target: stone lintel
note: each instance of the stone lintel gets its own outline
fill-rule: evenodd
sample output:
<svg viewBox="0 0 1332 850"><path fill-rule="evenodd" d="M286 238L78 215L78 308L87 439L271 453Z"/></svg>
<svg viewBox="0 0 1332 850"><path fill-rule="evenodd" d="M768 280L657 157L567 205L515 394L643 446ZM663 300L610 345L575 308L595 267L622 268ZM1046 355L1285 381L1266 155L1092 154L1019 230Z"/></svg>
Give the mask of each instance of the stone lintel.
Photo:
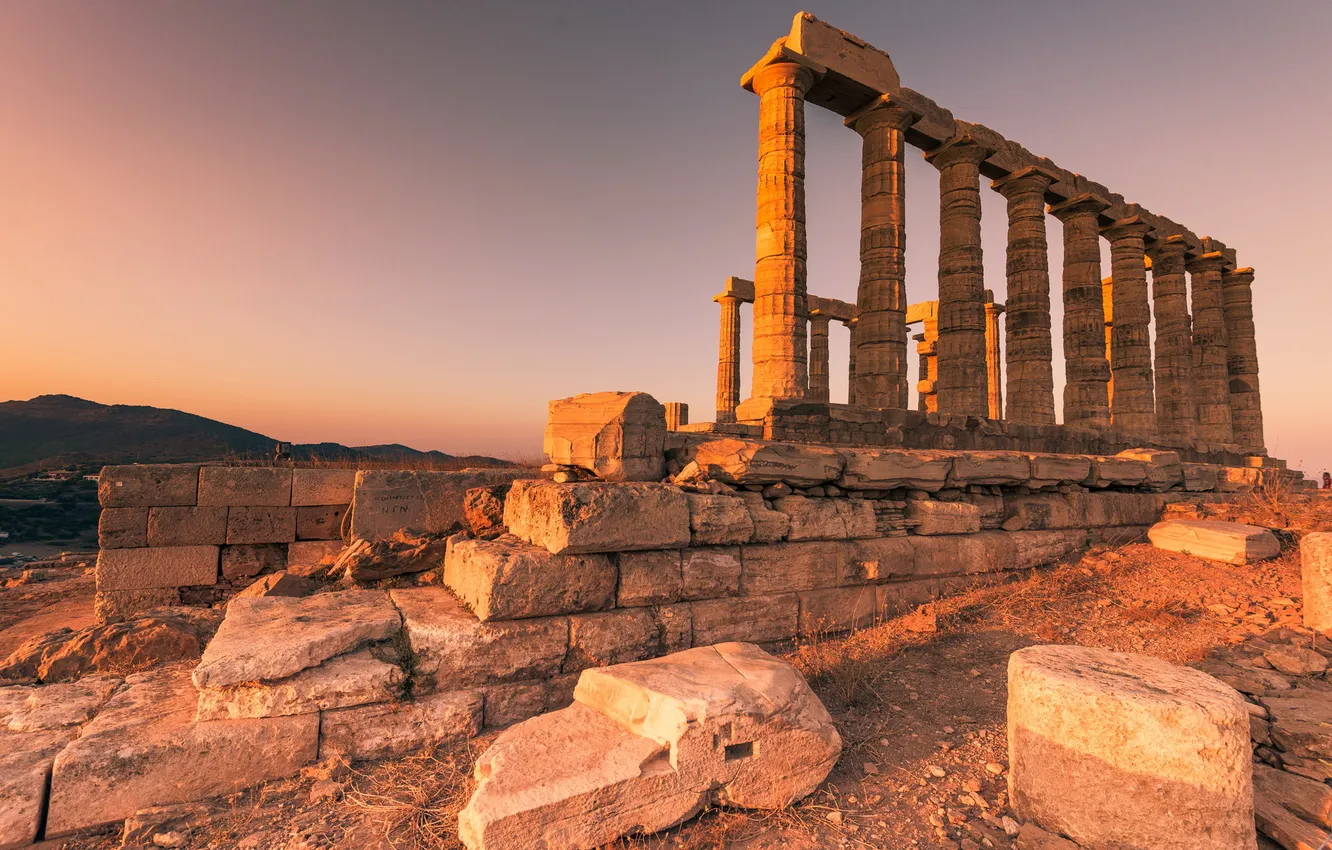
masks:
<svg viewBox="0 0 1332 850"><path fill-rule="evenodd" d="M957 135L957 124L951 112L924 95L905 87L897 93L897 100L923 116L904 132L907 143L924 151L937 147Z"/></svg>
<svg viewBox="0 0 1332 850"><path fill-rule="evenodd" d="M1029 165L995 179L991 183L991 188L1005 196L1019 188L1017 184L1021 181L1027 185L1040 187L1043 193L1048 193L1049 187L1060 180L1060 175L1051 169L1036 165Z"/></svg>
<svg viewBox="0 0 1332 850"><path fill-rule="evenodd" d="M1100 228L1101 235L1105 238L1112 241L1123 236L1140 235L1146 240L1153 231L1153 227L1139 215L1133 215L1115 221Z"/></svg>
<svg viewBox="0 0 1332 850"><path fill-rule="evenodd" d="M984 304L987 310L1002 314L1005 310L1005 304L995 302L995 295L992 289L984 289Z"/></svg>
<svg viewBox="0 0 1332 850"><path fill-rule="evenodd" d="M1196 255L1196 250L1184 234L1176 233L1163 238L1159 236L1162 231L1158 228L1153 236L1149 236L1146 247L1150 265L1151 257L1158 256L1168 249L1173 250L1177 248L1181 249L1186 259Z"/></svg>
<svg viewBox="0 0 1332 850"><path fill-rule="evenodd" d="M1067 216L1079 213L1092 212L1099 214L1107 210L1112 206L1110 201L1098 195L1088 192L1083 192L1059 203L1050 206L1046 212L1063 221Z"/></svg>
<svg viewBox="0 0 1332 850"><path fill-rule="evenodd" d="M799 12L794 17L790 32L783 40L783 48L789 55L817 72L816 82L806 96L807 101L843 116L849 115L882 95L896 93L900 88L900 78L889 55L855 36L830 25L805 12Z"/></svg>
<svg viewBox="0 0 1332 850"><path fill-rule="evenodd" d="M765 55L742 75L740 82L743 89L755 93L754 81L759 72L768 67L775 64L788 63L798 64L809 69L817 80L827 70L823 66L812 62L806 57L787 49L786 44L787 39L783 37L774 42Z"/></svg>
<svg viewBox="0 0 1332 850"><path fill-rule="evenodd" d="M909 325L937 319L938 311L938 300L909 304L906 311L906 316L905 323Z"/></svg>
<svg viewBox="0 0 1332 850"><path fill-rule="evenodd" d="M969 134L964 133L953 137L942 145L924 153L924 157L926 161L938 168L946 166L951 158L950 154L966 159L974 159L978 165L995 152L991 149L980 143Z"/></svg>
<svg viewBox="0 0 1332 850"><path fill-rule="evenodd" d="M755 297L753 281L733 276L726 278L722 292L713 297L714 302L723 297L733 297L744 303L753 303Z"/></svg>
<svg viewBox="0 0 1332 850"><path fill-rule="evenodd" d="M845 323L852 321L856 316L856 305L841 300L811 295L807 295L808 314L812 316L817 315L826 316L833 320Z"/></svg>

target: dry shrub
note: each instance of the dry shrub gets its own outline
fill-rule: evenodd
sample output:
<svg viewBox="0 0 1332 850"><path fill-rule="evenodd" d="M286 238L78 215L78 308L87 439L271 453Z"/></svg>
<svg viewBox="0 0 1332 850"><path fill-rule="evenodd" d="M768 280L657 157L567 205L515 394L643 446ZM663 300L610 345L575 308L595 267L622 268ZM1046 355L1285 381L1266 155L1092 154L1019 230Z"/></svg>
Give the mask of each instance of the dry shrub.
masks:
<svg viewBox="0 0 1332 850"><path fill-rule="evenodd" d="M373 825L394 850L455 850L462 847L457 836L458 813L465 805L474 787L470 772L474 757L470 744L453 750L430 746L411 756L373 766L368 772L355 772L352 788L344 795L346 804L359 812L367 823Z"/></svg>

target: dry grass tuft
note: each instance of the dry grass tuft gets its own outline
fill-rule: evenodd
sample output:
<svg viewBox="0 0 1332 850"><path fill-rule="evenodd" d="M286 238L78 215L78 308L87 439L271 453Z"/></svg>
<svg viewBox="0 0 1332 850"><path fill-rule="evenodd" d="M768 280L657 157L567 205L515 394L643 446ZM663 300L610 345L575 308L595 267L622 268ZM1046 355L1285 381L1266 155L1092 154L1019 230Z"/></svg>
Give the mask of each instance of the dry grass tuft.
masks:
<svg viewBox="0 0 1332 850"><path fill-rule="evenodd" d="M458 813L465 805L474 787L470 769L476 755L469 746L448 750L432 746L408 757L376 765L367 772L354 772L354 780L344 799L346 804L355 810L396 850L455 850L462 847L457 835Z"/></svg>

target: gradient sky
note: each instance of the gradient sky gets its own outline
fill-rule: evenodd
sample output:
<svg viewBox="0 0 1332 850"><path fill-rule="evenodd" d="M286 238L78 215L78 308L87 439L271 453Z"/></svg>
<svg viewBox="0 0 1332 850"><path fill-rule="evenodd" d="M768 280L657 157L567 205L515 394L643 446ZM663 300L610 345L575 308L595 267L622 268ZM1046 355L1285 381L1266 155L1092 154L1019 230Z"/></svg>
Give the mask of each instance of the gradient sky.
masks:
<svg viewBox="0 0 1332 850"><path fill-rule="evenodd" d="M592 390L641 390L690 404L694 422L712 419L717 339L716 293L726 275L752 276L757 100L737 79L782 34L801 5L770 2L396 2L392 0L117 0L0 0L0 315L5 315L0 400L63 392L103 402L173 406L292 441L395 442L452 452L529 453L538 448L547 400ZM803 8L891 53L905 86L1236 250L1252 267L1268 448L1313 474L1332 465L1328 203L1332 196L1332 2L1208 0L846 2L803 0ZM858 270L859 138L832 113L810 108L807 177L811 293L854 301ZM907 160L908 295L912 302L936 297L937 173L912 149ZM1004 300L1005 202L986 188L983 205L986 282ZM833 401L845 401L847 335L833 327ZM1047 218L1057 293L1061 225ZM742 394L749 389L747 333Z"/></svg>

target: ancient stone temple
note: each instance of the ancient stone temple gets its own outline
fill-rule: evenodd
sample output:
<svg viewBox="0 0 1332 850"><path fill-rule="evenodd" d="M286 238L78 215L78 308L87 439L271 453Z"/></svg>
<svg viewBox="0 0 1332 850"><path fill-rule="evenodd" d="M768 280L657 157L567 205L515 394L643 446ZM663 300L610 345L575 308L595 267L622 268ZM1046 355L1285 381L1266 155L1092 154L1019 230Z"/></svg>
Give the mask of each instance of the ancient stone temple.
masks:
<svg viewBox="0 0 1332 850"><path fill-rule="evenodd" d="M716 421L688 427L747 436L838 444L1111 453L1138 445L1174 450L1190 460L1260 466L1281 463L1266 459L1251 294L1254 269L1238 267L1235 250L1126 199L1105 186L1033 153L989 128L960 119L928 97L904 86L888 54L803 12L740 81L760 101L755 264L753 280L729 277L722 292ZM860 275L854 304L809 294L832 288L807 281L804 189L805 109L811 104L834 111L862 140ZM911 304L907 290L903 160L907 147L919 149L939 173L938 299ZM984 276L980 232L982 178L1007 201L1007 304L998 304ZM830 403L827 328L835 321L851 330L848 404ZM741 304L752 304L754 385L743 393L740 383ZM1060 289L1052 296L1046 216L1061 220L1064 244ZM907 343L914 324L920 368L915 405L909 396ZM1062 340L1065 379L1063 398L1056 407L1053 353ZM1056 335L1050 312L1055 298L1062 298L1063 322ZM1110 247L1110 269L1101 268L1102 239Z"/></svg>

